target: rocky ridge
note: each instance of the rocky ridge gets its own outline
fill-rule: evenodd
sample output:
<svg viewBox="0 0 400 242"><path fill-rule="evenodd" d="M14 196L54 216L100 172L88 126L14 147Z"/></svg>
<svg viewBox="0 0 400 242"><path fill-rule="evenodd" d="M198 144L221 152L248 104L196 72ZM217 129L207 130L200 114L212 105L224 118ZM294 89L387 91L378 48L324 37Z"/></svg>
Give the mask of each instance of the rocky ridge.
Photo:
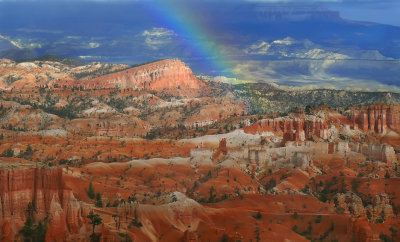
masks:
<svg viewBox="0 0 400 242"><path fill-rule="evenodd" d="M138 90L151 90L160 92L166 90L164 91L174 92L195 91L195 93L199 93L201 88L205 88L205 84L197 79L193 74L190 68L181 61L177 59L166 59L137 67L99 77L92 80L79 80L65 83L61 82L60 86L70 86L81 87L85 89L114 88L118 88L123 89L130 88Z"/></svg>
<svg viewBox="0 0 400 242"><path fill-rule="evenodd" d="M36 221L42 220L47 217L49 220L49 230L47 236L54 239L59 240L66 239L70 233L79 233L85 220L82 216L82 207L80 202L76 200L71 190L65 187L62 177L62 169L58 168L28 167L12 168L3 166L0 170L0 227L4 226L5 222L10 223L6 226L11 232L11 234L16 234L23 225L28 216L33 216Z"/></svg>
<svg viewBox="0 0 400 242"><path fill-rule="evenodd" d="M81 66L77 66L55 61L39 60L18 63L14 61L6 59L0 59L0 89L10 90L11 89L17 89L41 87L46 86L55 86L60 85L59 82L64 82L77 79L94 77L127 68L129 66L118 64L108 64L95 62Z"/></svg>

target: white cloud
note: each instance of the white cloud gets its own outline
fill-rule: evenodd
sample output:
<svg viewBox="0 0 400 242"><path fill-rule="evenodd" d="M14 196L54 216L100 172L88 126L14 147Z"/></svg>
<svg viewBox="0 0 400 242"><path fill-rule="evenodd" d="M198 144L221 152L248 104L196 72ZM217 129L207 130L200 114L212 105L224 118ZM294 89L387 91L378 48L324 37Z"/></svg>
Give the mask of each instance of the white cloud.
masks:
<svg viewBox="0 0 400 242"><path fill-rule="evenodd" d="M30 43L26 45L26 47L31 49L38 48L42 48L42 44L40 43Z"/></svg>
<svg viewBox="0 0 400 242"><path fill-rule="evenodd" d="M301 40L296 40L290 37L285 37L287 38L275 40L270 43L266 41L257 42L247 47L244 51L246 54L255 55L266 55L275 57L279 59L282 57L289 58L320 60L346 60L350 59L369 60L392 60L394 59L383 56L379 51L375 50L340 49L336 49L328 48L318 45L307 39Z"/></svg>
<svg viewBox="0 0 400 242"><path fill-rule="evenodd" d="M150 48L155 50L160 48L165 45L171 42L172 38L176 35L174 31L164 28L152 28L151 30L147 30L143 31L142 35L145 39L145 44Z"/></svg>
<svg viewBox="0 0 400 242"><path fill-rule="evenodd" d="M23 49L23 47L19 41L15 41L10 38L11 37L0 35L0 39L6 40L7 41L11 44L19 49Z"/></svg>
<svg viewBox="0 0 400 242"><path fill-rule="evenodd" d="M82 36L66 36L67 39L79 40L82 39Z"/></svg>
<svg viewBox="0 0 400 242"><path fill-rule="evenodd" d="M98 42L94 40L99 39L94 37L89 37L70 35L72 36L64 36L58 40L54 42L52 42L52 46L55 48L62 45L68 46L68 48L81 49L93 49L98 48L102 45Z"/></svg>
<svg viewBox="0 0 400 242"><path fill-rule="evenodd" d="M326 51L322 49L318 48L316 48L308 51L297 53L296 52L294 56L301 58L316 59L333 60L337 60L350 59L350 57L346 55L343 54Z"/></svg>
<svg viewBox="0 0 400 242"><path fill-rule="evenodd" d="M241 61L240 63L236 63L235 67L233 69L233 74L238 77L238 79L252 82L265 81L271 83L278 82L279 80L274 78L277 74L274 67L273 68L273 63L262 62L258 61Z"/></svg>
<svg viewBox="0 0 400 242"><path fill-rule="evenodd" d="M225 83L234 84L238 84L246 82L243 80L241 80L237 78L222 76L216 76L209 79L212 79L213 81L217 81Z"/></svg>
<svg viewBox="0 0 400 242"><path fill-rule="evenodd" d="M244 51L248 54L255 54L262 55L267 54L267 53L271 46L272 45L267 42L263 41L257 44L254 44L250 46Z"/></svg>
<svg viewBox="0 0 400 242"><path fill-rule="evenodd" d="M26 49L42 48L42 44L41 43L29 42L33 40L25 40L17 39L13 40L13 39L7 36L1 35L0 34L0 39L2 39L8 41L10 44L19 49L23 49L28 48Z"/></svg>
<svg viewBox="0 0 400 242"><path fill-rule="evenodd" d="M297 43L297 41L290 37L286 37L286 38L279 40L279 39L272 42L272 44L285 45L292 45L296 43Z"/></svg>
<svg viewBox="0 0 400 242"><path fill-rule="evenodd" d="M80 59L85 60L89 60L98 59L96 60L100 59L104 59L104 57L102 56L95 56L88 55L84 56L79 56Z"/></svg>
<svg viewBox="0 0 400 242"><path fill-rule="evenodd" d="M96 42L90 42L88 45L88 47L94 49L92 48L96 48L100 47L100 44Z"/></svg>
<svg viewBox="0 0 400 242"><path fill-rule="evenodd" d="M283 47L287 47L295 44L302 43L305 45L310 43L303 42L300 42L290 37L287 37L283 39L279 39L272 41L273 42L269 43L266 41L262 41L251 45L247 48L245 50L246 54L263 55L269 54L267 55L273 55L275 51L269 52L269 51L273 46L275 49ZM290 54L282 52L280 53L284 56L290 56Z"/></svg>

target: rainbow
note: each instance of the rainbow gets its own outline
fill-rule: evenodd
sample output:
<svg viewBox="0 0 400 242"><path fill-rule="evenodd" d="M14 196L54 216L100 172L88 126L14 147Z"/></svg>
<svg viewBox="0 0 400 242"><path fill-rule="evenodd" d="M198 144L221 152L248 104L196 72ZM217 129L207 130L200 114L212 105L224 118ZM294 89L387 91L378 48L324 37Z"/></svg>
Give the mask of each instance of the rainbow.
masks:
<svg viewBox="0 0 400 242"><path fill-rule="evenodd" d="M222 74L229 77L234 77L232 71L233 69L229 61L222 52L220 47L222 44L217 41L200 20L196 19L191 15L189 10L184 8L182 2L174 0L157 0L151 1L143 1L146 9L153 19L167 28L174 31L178 36L185 37L185 43L191 50L194 54L193 58L205 61L201 64L213 73Z"/></svg>

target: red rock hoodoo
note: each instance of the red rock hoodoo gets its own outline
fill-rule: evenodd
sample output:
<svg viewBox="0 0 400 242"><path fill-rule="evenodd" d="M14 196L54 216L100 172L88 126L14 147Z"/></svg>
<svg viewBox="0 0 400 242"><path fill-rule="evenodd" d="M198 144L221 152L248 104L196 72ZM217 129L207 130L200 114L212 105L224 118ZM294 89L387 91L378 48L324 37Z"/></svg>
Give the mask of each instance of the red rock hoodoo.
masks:
<svg viewBox="0 0 400 242"><path fill-rule="evenodd" d="M0 231L0 234L4 232L16 234L23 225L27 217L28 212L28 204L33 204L33 215L36 220L41 220L48 216L50 226L48 233L55 235L53 238L57 240L62 240L66 238L70 232L77 233L80 227L83 223L83 219L81 216L81 208L80 204L73 195L71 190L65 188L62 178L62 168L18 168L14 169L0 170L0 228L7 228L8 231Z"/></svg>
<svg viewBox="0 0 400 242"><path fill-rule="evenodd" d="M262 120L248 127L244 127L244 131L247 133L257 134L256 133L260 134L264 132L272 132L283 136L285 141L302 141L315 135L323 139L327 139L328 135L328 125L325 120L320 119L316 119L310 120L298 118L294 119L286 118L277 118L275 119L268 119Z"/></svg>
<svg viewBox="0 0 400 242"><path fill-rule="evenodd" d="M357 128L364 132L369 131L373 131L379 133L384 133L388 132L388 128L396 131L400 131L400 105L381 103L383 104L379 104L373 105L356 110L353 110L352 121L352 127L353 129Z"/></svg>

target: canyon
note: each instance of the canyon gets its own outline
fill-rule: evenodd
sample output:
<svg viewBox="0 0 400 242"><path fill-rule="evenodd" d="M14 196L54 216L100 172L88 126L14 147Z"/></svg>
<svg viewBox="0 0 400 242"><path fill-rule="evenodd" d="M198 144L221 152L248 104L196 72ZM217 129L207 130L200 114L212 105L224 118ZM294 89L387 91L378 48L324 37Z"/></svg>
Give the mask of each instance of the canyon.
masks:
<svg viewBox="0 0 400 242"><path fill-rule="evenodd" d="M286 113L274 112L254 113L249 104L253 97L243 98L237 92L244 87L228 86L219 82L199 80L185 63L176 59L163 60L136 66L96 63L77 65L59 62L39 60L21 63L2 59L0 65L0 241L21 241L32 239L33 234L45 241L88 241L96 238L100 241L376 241L384 237L396 242L400 236L394 232L400 228L399 160L400 146L400 105L394 102L330 107L326 105L296 109ZM93 226L91 214L102 220ZM285 109L290 103L282 103L281 110Z"/></svg>

